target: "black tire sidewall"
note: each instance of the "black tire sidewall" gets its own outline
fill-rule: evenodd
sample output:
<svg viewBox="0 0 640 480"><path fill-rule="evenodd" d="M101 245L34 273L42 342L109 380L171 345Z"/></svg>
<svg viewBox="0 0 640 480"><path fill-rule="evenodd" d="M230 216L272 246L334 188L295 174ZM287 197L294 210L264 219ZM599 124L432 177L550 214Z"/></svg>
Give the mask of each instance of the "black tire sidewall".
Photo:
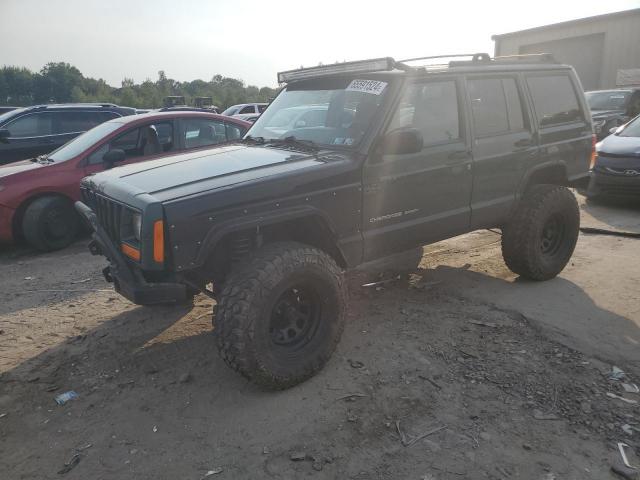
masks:
<svg viewBox="0 0 640 480"><path fill-rule="evenodd" d="M533 250L537 257L535 260L544 277L554 277L565 267L572 255L577 241L579 230L579 212L576 212L573 205L567 201L559 201L551 195L545 202L544 207L538 212L539 214L534 220L534 225L532 243ZM563 236L557 252L552 255L544 254L541 250L542 234L546 223L553 215L558 215L562 218L563 228Z"/></svg>
<svg viewBox="0 0 640 480"><path fill-rule="evenodd" d="M71 202L63 198L55 197L44 197L36 200L26 209L23 221L23 233L28 243L39 250L46 251L52 251L64 248L71 244L78 234L79 227L79 223L77 215L73 208ZM46 224L47 218L53 211L57 211L61 213L61 220L65 222L65 226L66 234L58 238L51 238L46 231Z"/></svg>
<svg viewBox="0 0 640 480"><path fill-rule="evenodd" d="M314 265L305 264L284 272L280 278L273 278L277 283L268 287L269 291L260 314L254 325L255 357L260 370L268 371L270 376L285 378L304 378L313 373L330 355L334 348L333 339L341 333L336 321L340 315L340 306L341 301L338 286L327 272ZM312 288L320 304L320 317L310 340L304 345L296 349L292 349L278 346L272 342L269 330L272 311L276 302L283 293L296 285L303 285L308 288Z"/></svg>

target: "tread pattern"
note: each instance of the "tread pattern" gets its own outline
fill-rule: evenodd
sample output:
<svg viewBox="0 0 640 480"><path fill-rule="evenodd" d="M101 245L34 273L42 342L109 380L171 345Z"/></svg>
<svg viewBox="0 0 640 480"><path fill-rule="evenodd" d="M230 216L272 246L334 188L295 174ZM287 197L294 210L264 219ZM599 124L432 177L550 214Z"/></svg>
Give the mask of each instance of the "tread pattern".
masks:
<svg viewBox="0 0 640 480"><path fill-rule="evenodd" d="M244 262L233 269L225 281L217 307L214 319L214 333L221 356L228 365L253 382L270 389L284 389L306 380L322 368L335 349L344 328L347 293L343 272L333 259L326 253L316 248L294 242L278 242L266 246L250 254ZM263 321L264 309L273 288L283 279L302 268L311 268L325 277L332 285L338 298L337 318L332 319L329 329L329 336L327 345L320 353L306 363L291 367L296 371L287 376L272 371L262 360L263 356L258 350L256 326L258 322Z"/></svg>
<svg viewBox="0 0 640 480"><path fill-rule="evenodd" d="M510 221L503 227L502 244L502 252L504 260L509 269L515 273L532 280L547 280L556 276L565 267L571 256L575 247L579 232L580 217L578 204L573 193L563 186L542 184L531 187L525 195ZM543 263L536 239L543 224L551 211L561 211L568 221L567 248L564 252L553 264Z"/></svg>

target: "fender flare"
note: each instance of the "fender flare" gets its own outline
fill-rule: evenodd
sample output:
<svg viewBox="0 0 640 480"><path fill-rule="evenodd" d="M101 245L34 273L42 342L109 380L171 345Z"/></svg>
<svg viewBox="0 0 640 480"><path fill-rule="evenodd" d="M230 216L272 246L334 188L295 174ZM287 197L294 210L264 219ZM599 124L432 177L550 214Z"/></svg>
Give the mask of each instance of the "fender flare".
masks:
<svg viewBox="0 0 640 480"><path fill-rule="evenodd" d="M231 233L249 229L274 225L288 221L316 217L320 219L332 238L332 241L344 260L344 253L340 247L337 238L336 229L333 223L326 213L312 206L300 206L296 207L286 208L278 211L265 214L250 215L241 219L234 219L223 222L213 226L207 233L196 255L195 262L198 267L203 265L219 243L222 238Z"/></svg>

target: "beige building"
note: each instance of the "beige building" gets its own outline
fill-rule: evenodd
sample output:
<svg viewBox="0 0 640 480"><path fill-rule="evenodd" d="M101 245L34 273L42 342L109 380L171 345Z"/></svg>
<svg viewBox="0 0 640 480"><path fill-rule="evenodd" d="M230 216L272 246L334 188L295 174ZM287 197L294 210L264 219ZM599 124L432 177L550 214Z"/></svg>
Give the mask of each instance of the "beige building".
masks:
<svg viewBox="0 0 640 480"><path fill-rule="evenodd" d="M495 43L495 56L521 54L552 53L559 62L573 65L579 76L585 90L596 90L635 85L640 87L640 8L625 11L596 16L492 36Z"/></svg>

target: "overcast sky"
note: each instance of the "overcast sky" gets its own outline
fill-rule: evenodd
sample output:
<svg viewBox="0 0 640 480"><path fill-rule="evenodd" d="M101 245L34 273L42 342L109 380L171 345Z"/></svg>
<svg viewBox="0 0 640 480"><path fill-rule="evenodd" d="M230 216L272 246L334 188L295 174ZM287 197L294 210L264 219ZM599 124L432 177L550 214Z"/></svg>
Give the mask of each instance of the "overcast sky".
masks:
<svg viewBox="0 0 640 480"><path fill-rule="evenodd" d="M148 78L155 80L161 68L171 78L183 81L199 78L209 80L215 74L240 78L247 83L262 86L276 86L276 71L333 62L391 55L397 59L426 55L487 51L493 53L491 35L588 16L640 7L640 0L608 0L458 1L398 0L390 1L326 0L305 1L273 0L0 0L0 65L13 65L38 70L49 61L63 61L76 65L85 76L101 78L117 87L125 76L140 82Z"/></svg>

